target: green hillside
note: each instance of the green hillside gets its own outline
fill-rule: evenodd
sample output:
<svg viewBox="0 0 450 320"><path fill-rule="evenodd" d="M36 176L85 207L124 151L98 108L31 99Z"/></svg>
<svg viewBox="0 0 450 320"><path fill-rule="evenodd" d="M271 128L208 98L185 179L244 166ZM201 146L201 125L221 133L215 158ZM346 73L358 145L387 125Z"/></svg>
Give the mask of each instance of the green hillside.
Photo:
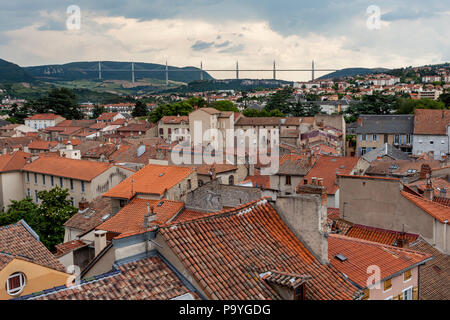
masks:
<svg viewBox="0 0 450 320"><path fill-rule="evenodd" d="M25 70L19 66L15 64L2 59L0 59L0 82L30 82L34 81L33 77Z"/></svg>

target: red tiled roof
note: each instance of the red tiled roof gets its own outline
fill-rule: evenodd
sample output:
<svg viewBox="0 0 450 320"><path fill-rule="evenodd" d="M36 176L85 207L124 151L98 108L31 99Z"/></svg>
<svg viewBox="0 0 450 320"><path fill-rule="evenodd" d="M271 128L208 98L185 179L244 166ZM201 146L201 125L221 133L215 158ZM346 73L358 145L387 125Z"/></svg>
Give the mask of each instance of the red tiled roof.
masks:
<svg viewBox="0 0 450 320"><path fill-rule="evenodd" d="M173 221L174 222L183 222L191 220L196 219L210 215L211 215L211 213L198 211L186 209L181 212L181 213L177 215Z"/></svg>
<svg viewBox="0 0 450 320"><path fill-rule="evenodd" d="M448 207L439 203L427 200L425 198L408 193L410 192L401 191L401 195L410 201L430 215L442 223L445 221L450 219L450 207Z"/></svg>
<svg viewBox="0 0 450 320"><path fill-rule="evenodd" d="M405 271L420 263L423 263L432 256L422 252L396 247L335 234L330 234L328 242L328 250L330 263L338 270L346 275L352 281L362 288L366 288L369 275L367 272L369 266L376 265L380 268L380 280L389 279L396 273ZM339 254L344 256L348 259L342 262L335 256Z"/></svg>
<svg viewBox="0 0 450 320"><path fill-rule="evenodd" d="M8 154L2 155L0 157L0 172L3 172L14 171L22 169L25 165L27 160L31 155L27 153L21 151L17 151L12 154Z"/></svg>
<svg viewBox="0 0 450 320"><path fill-rule="evenodd" d="M329 219L335 220L340 218L340 212L339 208L334 208L328 207L327 210L327 214Z"/></svg>
<svg viewBox="0 0 450 320"><path fill-rule="evenodd" d="M191 292L178 277L159 256L155 256L131 262L119 266L118 270L113 272L86 279L87 283L58 290L46 295L36 296L30 295L29 298L43 300L168 300L186 294L191 293L194 298L199 298L196 294Z"/></svg>
<svg viewBox="0 0 450 320"><path fill-rule="evenodd" d="M414 113L414 134L437 135L447 135L447 127L450 123L450 110L444 110L422 109L416 109Z"/></svg>
<svg viewBox="0 0 450 320"><path fill-rule="evenodd" d="M105 112L107 113L103 113L96 119L99 120L112 120L117 114L118 116L118 112L113 112L109 113Z"/></svg>
<svg viewBox="0 0 450 320"><path fill-rule="evenodd" d="M433 199L433 201L445 206L450 207L450 198L447 198L436 196Z"/></svg>
<svg viewBox="0 0 450 320"><path fill-rule="evenodd" d="M171 249L200 285L209 299L280 299L279 294L260 279L260 275L271 270L312 276L306 292L307 299L352 299L356 291L355 287L332 267L321 264L314 257L286 226L273 207L265 199L254 201L236 208L225 210L203 217L185 222L174 223L161 227L160 232Z"/></svg>
<svg viewBox="0 0 450 320"><path fill-rule="evenodd" d="M340 157L326 156L322 155L315 163L313 167L304 178L308 180L308 183L310 183L312 178L314 177L323 179L323 184L326 188L328 194L335 194L338 189L338 185L336 184L337 174L349 174L352 172L358 161L358 158L354 157Z"/></svg>
<svg viewBox="0 0 450 320"><path fill-rule="evenodd" d="M73 241L66 242L55 246L57 250L57 252L56 256L59 257L64 255L76 249L87 245L86 243L80 240L71 240Z"/></svg>
<svg viewBox="0 0 450 320"><path fill-rule="evenodd" d="M35 140L28 144L28 148L30 149L41 150L49 150L59 144L59 142L55 141L54 141Z"/></svg>
<svg viewBox="0 0 450 320"><path fill-rule="evenodd" d="M151 200L135 198L127 205L111 218L95 228L98 230L108 231L120 234L144 231L144 218L147 213L147 202L151 208L152 206L157 219L151 224L153 225L165 223L172 218L184 207L184 203L164 199L160 200Z"/></svg>
<svg viewBox="0 0 450 320"><path fill-rule="evenodd" d="M57 260L45 246L32 235L21 221L17 222L17 223L0 227L0 252L15 258L21 259L46 267L64 272L65 270L64 266Z"/></svg>
<svg viewBox="0 0 450 320"><path fill-rule="evenodd" d="M30 117L25 118L25 120L54 120L59 117L61 117L61 116L51 113L47 114L36 114Z"/></svg>
<svg viewBox="0 0 450 320"><path fill-rule="evenodd" d="M153 194L162 195L169 189L189 176L195 169L188 167L168 166L149 164L104 194L105 197L131 199L136 193L147 194Z"/></svg>
<svg viewBox="0 0 450 320"><path fill-rule="evenodd" d="M59 157L40 156L39 158L30 163L25 165L23 169L25 171L45 174L62 177L71 178L79 180L90 181L111 167L109 164L105 163L83 160L78 160Z"/></svg>
<svg viewBox="0 0 450 320"><path fill-rule="evenodd" d="M388 245L395 245L396 240L402 236L402 232L397 231L378 228L356 224L353 224L352 228L345 234L352 238L356 238ZM417 239L419 235L408 233L403 234L409 241L411 243Z"/></svg>
<svg viewBox="0 0 450 320"><path fill-rule="evenodd" d="M165 116L160 119L161 123L168 124L180 124L183 120L185 123L189 123L189 117L187 116Z"/></svg>

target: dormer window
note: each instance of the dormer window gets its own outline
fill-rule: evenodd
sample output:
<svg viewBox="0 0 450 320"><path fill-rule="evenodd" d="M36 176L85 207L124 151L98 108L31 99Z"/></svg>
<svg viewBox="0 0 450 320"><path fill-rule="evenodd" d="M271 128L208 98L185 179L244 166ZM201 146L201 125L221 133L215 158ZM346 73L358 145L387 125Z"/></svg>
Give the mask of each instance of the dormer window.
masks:
<svg viewBox="0 0 450 320"><path fill-rule="evenodd" d="M24 274L23 273L17 272L8 277L6 284L7 293L12 296L16 296L22 292L26 284L26 278Z"/></svg>

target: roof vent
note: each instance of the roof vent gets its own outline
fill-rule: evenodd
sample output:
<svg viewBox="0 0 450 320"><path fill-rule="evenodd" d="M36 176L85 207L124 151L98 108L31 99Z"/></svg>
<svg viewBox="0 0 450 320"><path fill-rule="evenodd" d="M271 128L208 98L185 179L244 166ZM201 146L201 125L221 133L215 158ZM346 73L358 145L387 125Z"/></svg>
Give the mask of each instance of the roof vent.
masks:
<svg viewBox="0 0 450 320"><path fill-rule="evenodd" d="M164 173L160 173L159 175L160 177L164 176Z"/></svg>
<svg viewBox="0 0 450 320"><path fill-rule="evenodd" d="M347 259L347 257L342 254L338 254L334 257L337 259L341 261L342 262L346 261Z"/></svg>
<svg viewBox="0 0 450 320"><path fill-rule="evenodd" d="M159 202L157 206L160 207L164 204L164 201L160 201L162 202Z"/></svg>
<svg viewBox="0 0 450 320"><path fill-rule="evenodd" d="M107 214L102 217L102 221L103 221L107 220L110 216L110 214Z"/></svg>

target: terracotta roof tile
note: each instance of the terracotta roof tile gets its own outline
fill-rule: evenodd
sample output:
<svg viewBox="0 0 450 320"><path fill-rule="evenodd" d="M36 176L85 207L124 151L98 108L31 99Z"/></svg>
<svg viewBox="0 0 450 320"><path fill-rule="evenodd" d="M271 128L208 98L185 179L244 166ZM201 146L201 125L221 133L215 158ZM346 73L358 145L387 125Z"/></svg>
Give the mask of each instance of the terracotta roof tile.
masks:
<svg viewBox="0 0 450 320"><path fill-rule="evenodd" d="M160 119L161 123L168 124L180 124L183 120L187 125L189 122L189 116L165 116Z"/></svg>
<svg viewBox="0 0 450 320"><path fill-rule="evenodd" d="M60 289L54 288L52 293L45 295L32 295L21 298L26 299L51 300L168 300L186 294L190 293L193 297L198 299L197 294L190 291L176 275L159 256L151 257L128 263L119 266L118 270L113 270L112 272L84 280L79 286L65 287Z"/></svg>
<svg viewBox="0 0 450 320"><path fill-rule="evenodd" d="M8 154L2 155L0 157L0 172L4 172L20 170L25 166L27 160L31 155L27 153L21 151L17 151L12 154Z"/></svg>
<svg viewBox="0 0 450 320"><path fill-rule="evenodd" d="M352 228L345 234L352 238L356 238L379 243L387 245L395 246L396 241L398 238L403 236L401 231L397 231L384 229L367 226L357 224L353 224ZM410 243L416 240L420 236L416 234L406 233L403 235L408 239Z"/></svg>
<svg viewBox="0 0 450 320"><path fill-rule="evenodd" d="M54 120L59 117L61 117L61 116L51 113L47 114L36 114L30 117L24 119L27 120Z"/></svg>
<svg viewBox="0 0 450 320"><path fill-rule="evenodd" d="M19 221L18 223L0 227L0 253L10 255L14 258L23 259L30 262L53 269L64 272L65 268L42 243L35 238L25 226L23 222Z"/></svg>
<svg viewBox="0 0 450 320"><path fill-rule="evenodd" d="M168 166L149 164L104 194L105 197L131 199L136 193L147 194L153 194L162 195L169 189L189 176L195 169L188 167Z"/></svg>
<svg viewBox="0 0 450 320"><path fill-rule="evenodd" d="M56 256L59 257L64 255L76 249L87 245L86 243L80 240L73 240L55 246L57 250Z"/></svg>
<svg viewBox="0 0 450 320"><path fill-rule="evenodd" d="M33 172L57 176L71 178L79 180L90 181L111 167L109 164L105 163L83 160L78 160L59 157L40 156L39 158L30 163L25 165L23 169L24 171Z"/></svg>
<svg viewBox="0 0 450 320"><path fill-rule="evenodd" d="M418 251L390 246L377 243L335 234L329 235L328 247L329 259L332 265L338 270L346 275L352 281L362 288L367 288L367 281L369 276L367 272L369 266L376 265L380 267L380 276L381 280L390 278L395 274L408 269L419 263L424 263L427 259L431 258L431 255ZM344 262L335 257L340 254L347 258Z"/></svg>
<svg viewBox="0 0 450 320"><path fill-rule="evenodd" d="M450 110L443 110L421 109L416 109L414 113L414 134L437 135L446 135L447 131L447 127L450 123Z"/></svg>
<svg viewBox="0 0 450 320"><path fill-rule="evenodd" d="M112 120L117 114L118 116L118 112L113 112L109 113L107 113L109 112L103 113L96 119L99 120Z"/></svg>
<svg viewBox="0 0 450 320"><path fill-rule="evenodd" d="M311 276L306 295L308 299L352 299L356 289L332 267L320 264L283 222L273 207L265 199L251 202L229 210L223 210L217 213L185 222L174 223L161 227L160 232L172 250L200 285L208 297L212 299L280 299L279 294L260 279L260 274L273 270Z"/></svg>
<svg viewBox="0 0 450 320"><path fill-rule="evenodd" d="M120 234L127 233L131 233L145 231L144 226L144 217L147 213L147 202L149 207L153 207L153 211L156 215L156 219L152 224L163 224L180 212L184 206L183 202L170 201L165 199L159 200L151 200L135 198L117 213L108 220L96 227L97 230L101 230L108 231Z"/></svg>
<svg viewBox="0 0 450 320"><path fill-rule="evenodd" d="M448 207L439 203L427 200L422 197L414 195L408 192L402 191L401 195L410 201L423 210L436 219L442 223L445 221L450 219L450 207Z"/></svg>
<svg viewBox="0 0 450 320"><path fill-rule="evenodd" d="M103 218L108 214L112 213L111 199L100 196L96 198L89 204L89 208L87 210L79 211L75 214L68 220L64 224L64 226L80 230L84 232L88 231L93 229L105 221Z"/></svg>
<svg viewBox="0 0 450 320"><path fill-rule="evenodd" d="M349 174L352 172L358 161L358 158L354 157L337 157L321 155L315 163L313 167L304 178L308 180L308 183L310 183L312 178L314 177L323 179L323 184L326 188L328 194L335 194L338 189L338 185L336 184L337 174Z"/></svg>
<svg viewBox="0 0 450 320"><path fill-rule="evenodd" d="M55 141L54 141L35 140L28 144L28 148L30 149L43 150L49 150L52 148L53 148L59 144L59 142Z"/></svg>

